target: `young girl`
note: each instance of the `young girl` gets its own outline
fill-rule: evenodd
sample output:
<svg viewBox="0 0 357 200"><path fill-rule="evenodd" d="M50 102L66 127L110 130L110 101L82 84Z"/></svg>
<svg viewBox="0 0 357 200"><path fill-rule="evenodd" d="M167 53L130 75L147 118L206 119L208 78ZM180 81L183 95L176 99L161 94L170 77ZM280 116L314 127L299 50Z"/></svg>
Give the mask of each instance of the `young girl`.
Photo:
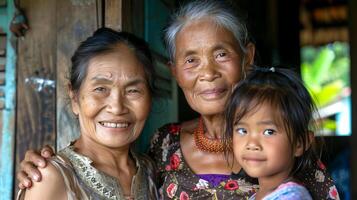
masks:
<svg viewBox="0 0 357 200"><path fill-rule="evenodd" d="M316 158L312 147L313 133L308 129L314 123L313 114L315 111L315 106L309 93L300 80L293 72L287 69L275 68L267 68L253 67L252 71L235 89L227 105L226 114L226 126L225 141L231 144L235 157L245 172L251 177L258 178L259 184L259 190L250 198L269 200L273 199L306 200L312 199L307 190L294 175L310 165Z"/></svg>

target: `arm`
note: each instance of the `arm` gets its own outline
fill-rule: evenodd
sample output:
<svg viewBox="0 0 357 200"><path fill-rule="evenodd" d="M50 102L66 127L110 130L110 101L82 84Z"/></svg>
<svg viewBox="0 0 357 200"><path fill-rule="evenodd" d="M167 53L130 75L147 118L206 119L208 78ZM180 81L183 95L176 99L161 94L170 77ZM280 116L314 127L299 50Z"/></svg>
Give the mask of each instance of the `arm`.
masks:
<svg viewBox="0 0 357 200"><path fill-rule="evenodd" d="M41 151L40 153L32 150L29 150L26 152L24 160L20 162L20 170L17 174L17 178L19 182L19 188L21 189L30 188L32 185L32 181L41 181L41 173L38 168L45 168L47 164L47 162L45 158L50 158L54 153L53 149L49 146L45 146Z"/></svg>
<svg viewBox="0 0 357 200"><path fill-rule="evenodd" d="M42 174L42 181L40 182L34 182L33 186L29 189L26 190L25 195L25 200L39 200L43 199L62 200L68 199L66 191L65 186L64 180L61 173L50 163L49 163L46 168L39 168L40 173Z"/></svg>

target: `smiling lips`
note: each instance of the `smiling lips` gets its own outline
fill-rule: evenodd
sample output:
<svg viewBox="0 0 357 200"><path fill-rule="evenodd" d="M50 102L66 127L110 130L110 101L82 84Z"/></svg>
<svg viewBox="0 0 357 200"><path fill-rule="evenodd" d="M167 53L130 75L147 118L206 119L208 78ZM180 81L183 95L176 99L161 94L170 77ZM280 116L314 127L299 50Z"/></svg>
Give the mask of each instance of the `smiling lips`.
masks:
<svg viewBox="0 0 357 200"><path fill-rule="evenodd" d="M207 99L213 99L221 97L227 90L226 88L215 88L211 89L204 90L198 94L200 94L200 95Z"/></svg>
<svg viewBox="0 0 357 200"><path fill-rule="evenodd" d="M253 156L243 156L242 159L247 162L250 163L254 164L258 164L265 161L267 160L261 157Z"/></svg>
<svg viewBox="0 0 357 200"><path fill-rule="evenodd" d="M103 127L110 128L125 128L129 127L130 123L126 122L120 122L116 123L112 122L99 122L99 125L100 123Z"/></svg>

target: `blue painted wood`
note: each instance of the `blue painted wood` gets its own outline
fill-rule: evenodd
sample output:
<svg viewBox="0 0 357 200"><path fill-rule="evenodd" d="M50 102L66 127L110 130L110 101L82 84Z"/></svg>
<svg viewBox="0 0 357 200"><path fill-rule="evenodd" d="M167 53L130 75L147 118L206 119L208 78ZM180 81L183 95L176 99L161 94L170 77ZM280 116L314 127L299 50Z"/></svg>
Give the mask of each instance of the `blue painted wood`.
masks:
<svg viewBox="0 0 357 200"><path fill-rule="evenodd" d="M10 20L13 15L15 11L15 8L12 0L7 0L7 7L2 7L0 10L0 27L7 33L6 56L6 60L5 75L6 81L5 86L1 87L6 91L5 93L5 108L2 113L3 114L2 121L3 125L3 129L1 133L0 146L0 153L1 157L0 162L0 200L8 200L13 199L14 163L14 154L15 132L15 114L16 92L16 56L15 52L14 47L11 42L12 35L9 29Z"/></svg>
<svg viewBox="0 0 357 200"><path fill-rule="evenodd" d="M170 15L170 10L163 4L161 0L145 0L145 39L150 45L150 46L154 52L158 53L164 56L168 56L167 55L165 48L163 44L162 35L163 37L163 30L165 27L169 19Z"/></svg>
<svg viewBox="0 0 357 200"><path fill-rule="evenodd" d="M148 42L150 47L156 55L160 55L161 59L156 59L155 69L158 75L156 85L159 90L159 95L153 99L152 109L146 123L143 131L140 137L136 142L137 149L141 151L145 151L148 149L150 140L154 132L163 125L170 122L177 122L178 118L177 89L176 82L171 77L169 69L166 65L167 61L162 57L168 57L162 41L162 31L166 25L170 15L170 10L163 4L161 0L145 0L144 35L146 41Z"/></svg>

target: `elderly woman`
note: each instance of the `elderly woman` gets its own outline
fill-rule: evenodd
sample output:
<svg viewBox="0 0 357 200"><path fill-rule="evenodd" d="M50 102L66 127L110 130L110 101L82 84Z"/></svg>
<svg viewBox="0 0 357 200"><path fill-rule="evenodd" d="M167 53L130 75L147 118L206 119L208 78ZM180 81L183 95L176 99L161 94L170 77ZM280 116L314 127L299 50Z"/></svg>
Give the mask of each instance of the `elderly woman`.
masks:
<svg viewBox="0 0 357 200"><path fill-rule="evenodd" d="M254 44L250 43L245 24L235 16L234 12L221 1L210 1L206 0L191 2L182 7L174 14L170 25L165 32L165 38L171 62L170 67L190 106L202 116L198 119L176 124L168 124L159 129L153 138L150 149L149 154L158 166L160 192L164 199L246 199L258 189L255 180L247 176L238 163L234 161L230 151L225 156L222 138L224 131L224 107L234 87L245 75L246 70L253 63L255 50ZM316 166L300 174L301 180L310 191L311 195L316 199L334 198L335 188L330 177L326 173L325 168ZM34 153L29 153L23 162L23 171L18 174L22 188L26 182L30 185L30 180L27 176L40 175L34 166L45 166L43 158ZM50 154L50 150L46 149Z"/></svg>
<svg viewBox="0 0 357 200"><path fill-rule="evenodd" d="M41 169L42 181L34 184L30 190L21 190L17 199L157 199L157 192L152 175L153 168L148 159L130 150L131 144L137 139L141 132L150 110L151 100L151 78L153 74L153 68L151 56L148 48L143 41L130 34L117 32L110 29L102 28L97 31L80 45L72 58L72 66L70 74L69 92L73 113L77 116L80 127L80 137L49 160L48 167Z"/></svg>

